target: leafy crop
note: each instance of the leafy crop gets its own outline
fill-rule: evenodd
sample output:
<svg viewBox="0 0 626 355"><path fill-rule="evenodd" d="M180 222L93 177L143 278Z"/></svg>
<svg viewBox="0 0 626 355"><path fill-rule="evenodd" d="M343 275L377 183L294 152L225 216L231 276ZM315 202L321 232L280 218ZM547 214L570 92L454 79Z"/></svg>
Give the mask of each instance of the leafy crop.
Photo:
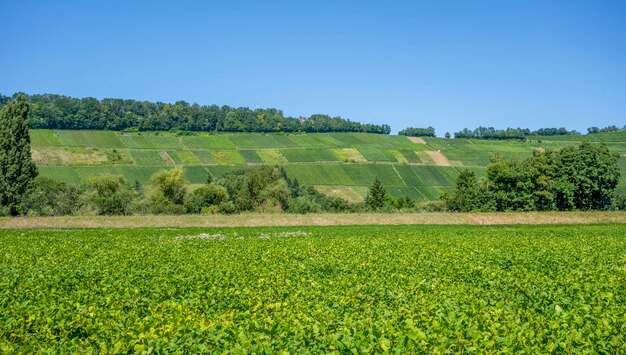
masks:
<svg viewBox="0 0 626 355"><path fill-rule="evenodd" d="M437 352L617 353L626 351L626 231L623 225L588 226L530 226L508 227L435 226L279 228L248 228L109 230L0 231L0 352L90 352L177 351L189 353L221 351L244 352Z"/></svg>

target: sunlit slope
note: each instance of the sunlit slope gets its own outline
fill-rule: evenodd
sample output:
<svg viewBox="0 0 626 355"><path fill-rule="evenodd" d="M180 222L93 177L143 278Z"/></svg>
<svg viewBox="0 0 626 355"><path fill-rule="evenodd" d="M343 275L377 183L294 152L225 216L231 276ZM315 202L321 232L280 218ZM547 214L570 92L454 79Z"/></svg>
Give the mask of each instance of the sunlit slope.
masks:
<svg viewBox="0 0 626 355"><path fill-rule="evenodd" d="M31 135L34 157L42 175L74 184L84 183L92 176L107 173L123 175L131 182L149 183L150 176L159 170L183 165L190 183L200 184L205 182L209 173L215 178L246 165L277 164L284 166L288 174L303 183L317 186L323 192L357 201L364 196L374 177L378 176L391 194L426 200L435 199L441 191L452 186L460 170L467 168L484 175L486 165L495 154L521 158L529 157L535 149L555 149L581 141L578 137L548 139L544 137L527 142L517 142L435 138L415 139L399 136L353 133L273 134L240 133L226 134L199 133L193 136L180 136L167 132L148 132L134 133L103 131L32 130ZM623 177L618 190L626 193L626 136L621 132L593 135L592 142L604 141L611 150L621 154L620 164Z"/></svg>

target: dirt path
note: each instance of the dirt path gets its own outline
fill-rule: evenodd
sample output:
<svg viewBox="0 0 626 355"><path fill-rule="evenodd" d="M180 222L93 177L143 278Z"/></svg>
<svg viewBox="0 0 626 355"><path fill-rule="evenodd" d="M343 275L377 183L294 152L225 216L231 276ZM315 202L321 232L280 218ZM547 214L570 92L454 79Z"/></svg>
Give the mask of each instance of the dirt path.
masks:
<svg viewBox="0 0 626 355"><path fill-rule="evenodd" d="M265 226L322 226L345 225L450 224L499 225L504 224L581 224L604 223L623 223L626 232L626 212L534 212L512 213L445 213L382 214L375 213L359 214L309 214L305 215L248 213L236 215L205 215L163 216L118 216L114 217L96 216L48 217L20 217L14 218L0 217L0 229L59 228L153 228L198 227L242 227Z"/></svg>
<svg viewBox="0 0 626 355"><path fill-rule="evenodd" d="M433 161L437 166L452 166L452 165L445 155L439 151L425 151L425 152Z"/></svg>

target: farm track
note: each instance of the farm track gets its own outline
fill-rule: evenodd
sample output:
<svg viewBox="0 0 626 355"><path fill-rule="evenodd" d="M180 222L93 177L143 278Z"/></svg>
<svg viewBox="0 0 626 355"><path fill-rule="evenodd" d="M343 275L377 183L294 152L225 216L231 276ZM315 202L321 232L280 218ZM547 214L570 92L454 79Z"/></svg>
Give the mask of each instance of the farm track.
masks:
<svg viewBox="0 0 626 355"><path fill-rule="evenodd" d="M312 214L302 215L249 213L237 215L194 215L172 216L74 216L52 217L0 217L0 229L95 228L133 228L166 227L176 228L191 227L243 227L266 226L324 226L347 225L519 225L526 224L530 225L583 224L617 223L624 224L624 231L626 235L626 212L533 212L511 213L440 213L382 214L371 213L361 214Z"/></svg>

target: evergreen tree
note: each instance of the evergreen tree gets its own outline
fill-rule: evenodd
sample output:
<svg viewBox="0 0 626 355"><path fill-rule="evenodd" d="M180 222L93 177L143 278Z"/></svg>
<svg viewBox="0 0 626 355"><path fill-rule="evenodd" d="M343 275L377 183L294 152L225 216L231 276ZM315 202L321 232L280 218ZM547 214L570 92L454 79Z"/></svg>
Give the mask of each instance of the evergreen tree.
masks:
<svg viewBox="0 0 626 355"><path fill-rule="evenodd" d="M380 180L377 176L375 178L368 192L365 202L368 207L373 210L378 210L382 208L385 204L386 196L387 198L387 193Z"/></svg>
<svg viewBox="0 0 626 355"><path fill-rule="evenodd" d="M16 99L8 101L0 112L0 206L8 207L8 213L14 216L19 213L22 200L32 181L37 175L37 170L31 156L28 126L28 118L29 106L24 95L20 94Z"/></svg>

